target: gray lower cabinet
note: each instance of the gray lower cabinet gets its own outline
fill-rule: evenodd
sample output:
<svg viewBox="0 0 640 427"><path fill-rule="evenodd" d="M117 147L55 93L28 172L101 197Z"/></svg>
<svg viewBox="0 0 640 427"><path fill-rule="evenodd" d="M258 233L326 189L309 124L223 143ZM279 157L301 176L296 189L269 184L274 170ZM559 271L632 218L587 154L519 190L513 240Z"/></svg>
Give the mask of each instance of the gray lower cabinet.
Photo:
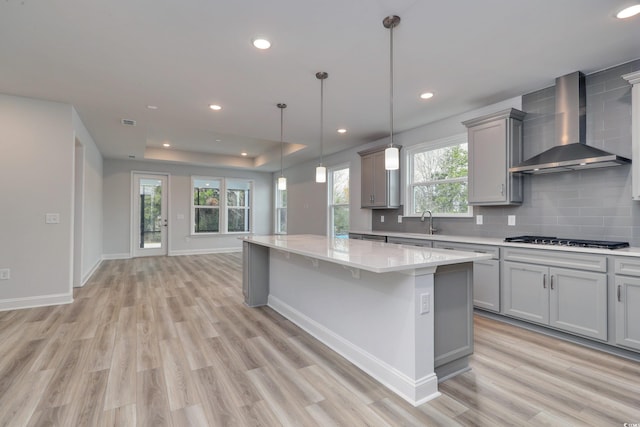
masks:
<svg viewBox="0 0 640 427"><path fill-rule="evenodd" d="M640 350L640 260L628 259L615 259L615 269L616 273L615 280L616 287L615 292L615 312L616 344L625 347L636 350Z"/></svg>
<svg viewBox="0 0 640 427"><path fill-rule="evenodd" d="M473 244L463 244L455 242L448 242L436 241L433 245L434 248L448 249L472 252L487 253L491 254L493 258L489 260L478 261L474 262L473 273L473 306L491 311L500 312L500 271L499 248L497 247Z"/></svg>
<svg viewBox="0 0 640 427"><path fill-rule="evenodd" d="M502 289L502 305L504 314L525 320L550 326L568 332L605 341L607 340L607 290L606 257L602 256L560 252L532 251L509 248L505 250L505 260L503 264ZM576 268L549 267L549 265L571 266ZM520 261L528 259L539 264L512 261Z"/></svg>
<svg viewBox="0 0 640 427"><path fill-rule="evenodd" d="M249 243L244 240L243 245L243 294L246 305L253 307L266 305L268 301L269 289L269 248L264 246Z"/></svg>

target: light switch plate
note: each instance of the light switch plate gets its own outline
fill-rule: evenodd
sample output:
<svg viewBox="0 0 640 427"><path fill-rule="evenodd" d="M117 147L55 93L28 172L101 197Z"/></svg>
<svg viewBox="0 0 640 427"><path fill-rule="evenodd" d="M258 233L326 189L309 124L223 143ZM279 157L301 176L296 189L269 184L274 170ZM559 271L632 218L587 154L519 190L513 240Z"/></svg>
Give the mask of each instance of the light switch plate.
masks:
<svg viewBox="0 0 640 427"><path fill-rule="evenodd" d="M384 215L381 215L380 218L380 222L383 223L384 223Z"/></svg>
<svg viewBox="0 0 640 427"><path fill-rule="evenodd" d="M0 269L0 280L9 280L10 278L10 269L8 268L2 268L4 269Z"/></svg>
<svg viewBox="0 0 640 427"><path fill-rule="evenodd" d="M398 223L402 223L402 215L398 215L397 219Z"/></svg>
<svg viewBox="0 0 640 427"><path fill-rule="evenodd" d="M483 215L476 215L476 224L478 225L482 225L483 223Z"/></svg>
<svg viewBox="0 0 640 427"><path fill-rule="evenodd" d="M45 223L48 224L59 224L60 222L60 214L58 213L46 213L45 218Z"/></svg>
<svg viewBox="0 0 640 427"><path fill-rule="evenodd" d="M515 226L516 224L516 216L514 215L508 215L508 226Z"/></svg>

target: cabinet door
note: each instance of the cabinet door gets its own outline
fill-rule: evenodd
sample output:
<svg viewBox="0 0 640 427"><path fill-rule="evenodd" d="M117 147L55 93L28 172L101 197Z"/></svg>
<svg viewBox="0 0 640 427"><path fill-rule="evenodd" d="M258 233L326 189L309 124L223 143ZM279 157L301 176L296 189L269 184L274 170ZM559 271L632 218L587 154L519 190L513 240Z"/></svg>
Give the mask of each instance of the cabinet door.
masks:
<svg viewBox="0 0 640 427"><path fill-rule="evenodd" d="M550 268L550 279L549 283L550 297L550 326L565 330L570 332L605 341L607 340L607 279L606 274L558 268Z"/></svg>
<svg viewBox="0 0 640 427"><path fill-rule="evenodd" d="M361 207L369 207L373 205L374 189L374 158L372 155L368 155L361 158Z"/></svg>
<svg viewBox="0 0 640 427"><path fill-rule="evenodd" d="M491 122L469 128L468 132L469 136L469 203L493 203L507 201L506 182L508 168L506 151L507 119L500 119Z"/></svg>
<svg viewBox="0 0 640 427"><path fill-rule="evenodd" d="M385 162L384 151L383 151L372 154L373 172L373 201L372 206L387 206L387 173L385 167Z"/></svg>
<svg viewBox="0 0 640 427"><path fill-rule="evenodd" d="M640 278L616 276L616 344L637 350L640 350Z"/></svg>
<svg viewBox="0 0 640 427"><path fill-rule="evenodd" d="M473 282L473 302L474 306L484 309L496 312L500 312L500 272L498 260L474 261Z"/></svg>
<svg viewBox="0 0 640 427"><path fill-rule="evenodd" d="M502 303L504 314L538 323L548 324L549 314L548 268L536 265L504 261L503 265L502 298Z"/></svg>

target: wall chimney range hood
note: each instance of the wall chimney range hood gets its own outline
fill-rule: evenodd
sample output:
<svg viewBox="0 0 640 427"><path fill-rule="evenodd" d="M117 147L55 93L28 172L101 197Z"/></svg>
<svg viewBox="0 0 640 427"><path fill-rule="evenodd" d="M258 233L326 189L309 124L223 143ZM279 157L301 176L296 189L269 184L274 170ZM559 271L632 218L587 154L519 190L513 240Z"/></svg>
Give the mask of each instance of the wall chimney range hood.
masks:
<svg viewBox="0 0 640 427"><path fill-rule="evenodd" d="M574 170L615 166L632 163L629 159L585 144L586 136L586 101L585 78L581 72L575 72L556 79L556 110L555 119L556 135L555 146L509 169L510 172L525 174L538 174L562 172Z"/></svg>

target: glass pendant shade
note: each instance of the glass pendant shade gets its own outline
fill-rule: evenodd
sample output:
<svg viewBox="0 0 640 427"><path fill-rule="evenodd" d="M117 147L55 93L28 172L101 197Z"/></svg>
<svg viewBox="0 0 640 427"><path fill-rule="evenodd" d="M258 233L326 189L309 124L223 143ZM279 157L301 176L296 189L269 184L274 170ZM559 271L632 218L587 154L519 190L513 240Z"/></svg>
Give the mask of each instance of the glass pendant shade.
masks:
<svg viewBox="0 0 640 427"><path fill-rule="evenodd" d="M395 170L399 169L399 151L398 147L392 146L385 149L385 170Z"/></svg>
<svg viewBox="0 0 640 427"><path fill-rule="evenodd" d="M278 178L277 185L278 190L286 190L287 188L287 182L286 177L282 176L281 176Z"/></svg>
<svg viewBox="0 0 640 427"><path fill-rule="evenodd" d="M316 167L316 183L325 183L327 175L326 171L326 167L320 165Z"/></svg>

